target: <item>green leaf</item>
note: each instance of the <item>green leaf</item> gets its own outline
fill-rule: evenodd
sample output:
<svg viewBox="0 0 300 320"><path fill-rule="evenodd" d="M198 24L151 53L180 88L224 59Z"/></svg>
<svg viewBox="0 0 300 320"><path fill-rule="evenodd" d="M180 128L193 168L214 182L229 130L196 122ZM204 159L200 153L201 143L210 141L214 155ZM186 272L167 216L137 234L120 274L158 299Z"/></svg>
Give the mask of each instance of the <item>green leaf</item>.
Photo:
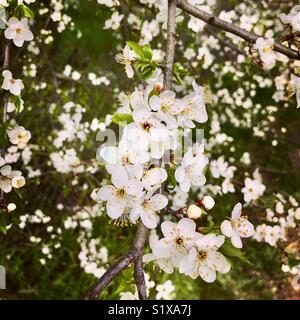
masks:
<svg viewBox="0 0 300 320"><path fill-rule="evenodd" d="M126 41L126 44L135 52L138 57L142 58L144 55L143 47L132 41Z"/></svg>
<svg viewBox="0 0 300 320"><path fill-rule="evenodd" d="M125 122L127 124L133 122L133 119L131 114L115 114L112 118L112 122L117 123L115 124L121 125L123 126Z"/></svg>
<svg viewBox="0 0 300 320"><path fill-rule="evenodd" d="M182 77L186 76L188 73L188 72L181 64L177 63L175 63L173 67L173 74L178 84L182 85L183 81L182 82Z"/></svg>
<svg viewBox="0 0 300 320"><path fill-rule="evenodd" d="M219 251L228 257L233 257L238 259L246 263L251 264L251 262L245 257L245 253L243 252L239 249L234 247L231 242L230 240L226 239L223 245L220 249Z"/></svg>
<svg viewBox="0 0 300 320"><path fill-rule="evenodd" d="M150 60L152 59L153 53L151 48L149 44L145 44L147 45L143 46L143 57Z"/></svg>
<svg viewBox="0 0 300 320"><path fill-rule="evenodd" d="M152 64L150 64L148 65L141 70L140 73L142 79L145 80L149 79L155 70L156 68L156 66Z"/></svg>
<svg viewBox="0 0 300 320"><path fill-rule="evenodd" d="M23 4L21 4L17 7L16 12L17 16L21 18L23 17L30 18L30 19L34 17L34 15L31 9L27 6Z"/></svg>

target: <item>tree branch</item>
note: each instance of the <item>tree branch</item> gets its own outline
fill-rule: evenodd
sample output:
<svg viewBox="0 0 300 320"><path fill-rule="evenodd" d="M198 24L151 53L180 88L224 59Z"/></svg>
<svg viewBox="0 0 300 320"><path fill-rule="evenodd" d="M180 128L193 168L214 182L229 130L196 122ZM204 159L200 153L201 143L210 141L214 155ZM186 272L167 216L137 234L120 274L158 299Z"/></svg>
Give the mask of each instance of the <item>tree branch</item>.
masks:
<svg viewBox="0 0 300 320"><path fill-rule="evenodd" d="M134 263L134 272L135 282L137 287L139 299L142 300L147 300L147 289L145 281L144 273L143 268L143 263L142 258L143 258L142 254L138 256Z"/></svg>
<svg viewBox="0 0 300 320"><path fill-rule="evenodd" d="M164 90L170 90L172 87L172 78L173 68L175 49L175 37L176 25L175 21L176 15L176 10L177 0L168 0L168 12L167 31L167 35L166 56L165 60L164 81Z"/></svg>
<svg viewBox="0 0 300 320"><path fill-rule="evenodd" d="M187 1L183 0L178 0L177 3L178 8L179 8L193 16L200 19L213 26L218 28L242 38L254 44L260 36L240 28L219 18L205 12L192 5L190 5ZM283 45L278 42L274 42L274 50L285 55L291 59L300 60L300 54L295 50L289 48Z"/></svg>
<svg viewBox="0 0 300 320"><path fill-rule="evenodd" d="M99 278L97 282L89 291L84 298L85 300L96 299L103 290L112 280L115 277L128 266L133 262L140 256L141 256L148 233L148 229L144 226L142 222L140 222L136 235L132 249L122 258L115 264L108 269L101 278Z"/></svg>
<svg viewBox="0 0 300 320"><path fill-rule="evenodd" d="M6 39L5 44L4 51L3 70L7 70L9 69L10 57L10 41ZM4 105L3 108L2 125L4 125L7 121L7 110L9 99L9 93L8 91L4 93L3 101ZM0 152L2 157L4 158L5 156L5 147L4 145ZM4 197L4 193L2 189L1 191L0 198L3 199Z"/></svg>

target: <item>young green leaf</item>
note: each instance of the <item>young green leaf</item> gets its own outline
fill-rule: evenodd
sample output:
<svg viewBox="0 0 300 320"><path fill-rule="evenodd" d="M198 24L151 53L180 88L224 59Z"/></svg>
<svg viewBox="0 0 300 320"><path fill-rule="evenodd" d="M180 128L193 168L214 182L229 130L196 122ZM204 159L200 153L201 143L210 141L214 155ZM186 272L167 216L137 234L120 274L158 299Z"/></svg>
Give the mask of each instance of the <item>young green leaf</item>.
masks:
<svg viewBox="0 0 300 320"><path fill-rule="evenodd" d="M241 249L236 248L232 245L230 240L226 239L223 245L220 249L220 252L224 254L225 256L232 257L236 258L246 263L251 264L251 262L245 257L245 253L240 250Z"/></svg>
<svg viewBox="0 0 300 320"><path fill-rule="evenodd" d="M112 122L113 122L119 125L123 125L122 126L126 123L127 124L133 122L133 120L132 115L128 114L115 114L112 118Z"/></svg>
<svg viewBox="0 0 300 320"><path fill-rule="evenodd" d="M145 44L147 45L143 46L143 55L145 59L149 59L150 60L152 59L153 53L151 48L149 44Z"/></svg>
<svg viewBox="0 0 300 320"><path fill-rule="evenodd" d="M135 52L138 57L142 58L144 55L143 47L132 41L127 41L126 44Z"/></svg>
<svg viewBox="0 0 300 320"><path fill-rule="evenodd" d="M27 18L31 19L35 16L34 15L31 9L27 6L23 4L21 4L17 7L16 12L17 16L20 18L26 17Z"/></svg>

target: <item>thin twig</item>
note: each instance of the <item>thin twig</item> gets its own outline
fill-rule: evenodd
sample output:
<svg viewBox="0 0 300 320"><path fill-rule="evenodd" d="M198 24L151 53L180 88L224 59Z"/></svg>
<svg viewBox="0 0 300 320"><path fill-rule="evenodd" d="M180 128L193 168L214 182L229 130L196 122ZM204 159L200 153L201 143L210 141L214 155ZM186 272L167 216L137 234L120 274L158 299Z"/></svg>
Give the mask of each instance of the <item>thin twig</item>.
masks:
<svg viewBox="0 0 300 320"><path fill-rule="evenodd" d="M242 38L254 44L260 36L256 34L249 32L230 23L203 11L194 6L189 4L186 0L178 0L177 3L178 8L179 8L193 16L202 20L211 25ZM295 50L289 48L283 45L278 42L274 42L274 50L285 55L291 59L300 60L300 54Z"/></svg>
<svg viewBox="0 0 300 320"><path fill-rule="evenodd" d="M172 87L172 78L173 68L175 49L175 39L176 25L175 21L176 15L176 10L177 0L168 0L168 12L167 31L167 35L166 56L165 60L164 81L164 90L170 90Z"/></svg>

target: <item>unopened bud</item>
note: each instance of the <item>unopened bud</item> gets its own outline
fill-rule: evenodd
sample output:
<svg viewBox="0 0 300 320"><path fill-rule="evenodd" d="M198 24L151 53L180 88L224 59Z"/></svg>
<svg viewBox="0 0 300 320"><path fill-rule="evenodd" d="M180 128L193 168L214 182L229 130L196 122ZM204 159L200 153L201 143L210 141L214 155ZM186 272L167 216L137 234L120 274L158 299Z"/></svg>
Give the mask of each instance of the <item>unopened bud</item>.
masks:
<svg viewBox="0 0 300 320"><path fill-rule="evenodd" d="M213 198L209 196L205 196L200 200L199 199L198 204L204 208L205 210L209 210L213 208L215 204L215 202Z"/></svg>
<svg viewBox="0 0 300 320"><path fill-rule="evenodd" d="M154 89L157 94L160 94L163 88L163 85L161 83L157 83L157 85L156 83Z"/></svg>
<svg viewBox="0 0 300 320"><path fill-rule="evenodd" d="M9 203L7 206L7 210L10 212L15 210L16 209L16 205L13 203Z"/></svg>
<svg viewBox="0 0 300 320"><path fill-rule="evenodd" d="M203 213L202 209L196 205L193 204L189 206L187 212L187 216L192 219L196 219L200 218Z"/></svg>

